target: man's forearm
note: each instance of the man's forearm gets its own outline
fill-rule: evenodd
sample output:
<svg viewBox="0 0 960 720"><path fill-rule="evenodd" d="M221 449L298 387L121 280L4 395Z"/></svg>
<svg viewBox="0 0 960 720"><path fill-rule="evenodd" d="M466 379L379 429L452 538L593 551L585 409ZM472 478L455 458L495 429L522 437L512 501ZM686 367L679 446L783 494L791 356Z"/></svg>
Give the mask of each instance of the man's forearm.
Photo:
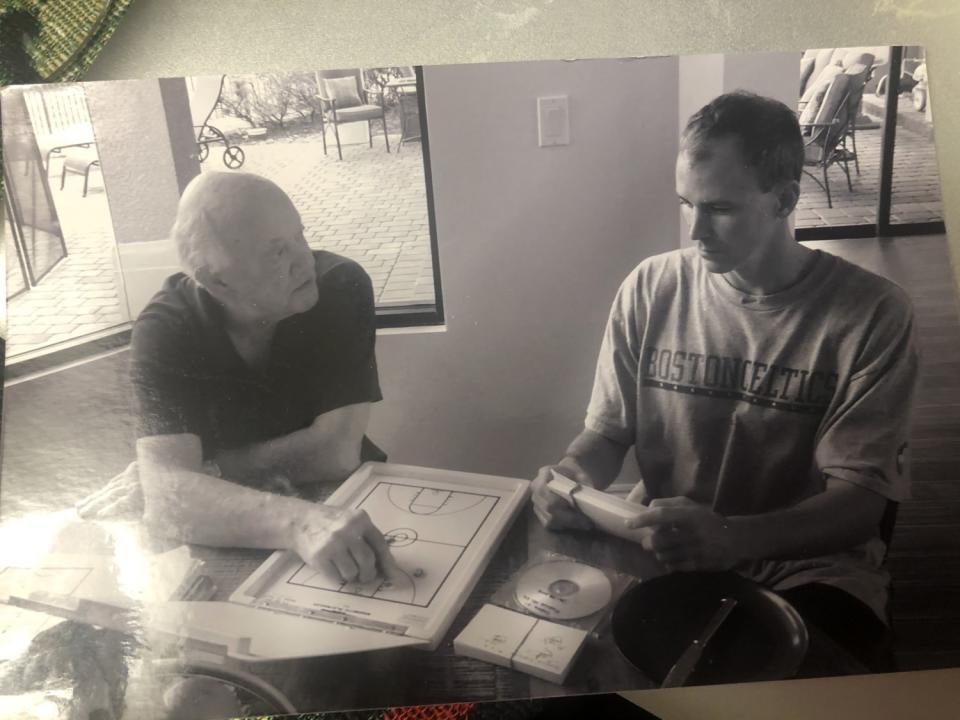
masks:
<svg viewBox="0 0 960 720"><path fill-rule="evenodd" d="M223 451L215 458L225 478L242 482L257 480L272 473L280 473L296 485L323 482L338 482L343 480L359 465L361 444L369 416L370 403L359 403L336 409L318 416L310 426L275 439Z"/></svg>
<svg viewBox="0 0 960 720"><path fill-rule="evenodd" d="M609 486L619 474L628 448L585 428L571 443L559 465L571 469L577 474L585 474L593 486L602 490Z"/></svg>
<svg viewBox="0 0 960 720"><path fill-rule="evenodd" d="M816 557L848 549L864 542L875 535L887 501L883 496L864 488L844 481L830 479L826 491L805 500L790 508L756 515L726 517L726 528L736 555L744 559Z"/></svg>
<svg viewBox="0 0 960 720"><path fill-rule="evenodd" d="M259 491L185 469L148 466L141 468L145 505L144 519L150 528L166 537L174 537L185 542L214 546L283 549L291 547L297 526L303 523L308 515L323 507L302 500Z"/></svg>
<svg viewBox="0 0 960 720"><path fill-rule="evenodd" d="M260 491L203 474L201 439L193 433L139 438L137 445L138 466L144 501L144 522L152 532L186 542L214 546L293 550L304 562L317 569L335 569L343 580L371 581L379 572L387 576L396 569L386 541L365 512L349 508L336 507Z"/></svg>
<svg viewBox="0 0 960 720"><path fill-rule="evenodd" d="M724 517L708 506L681 496L654 500L648 510L630 522L630 527L652 529L640 541L670 571L725 570L745 561L769 559L774 560L818 557L852 549L874 537L887 500L873 491L844 481L829 479L825 491L786 509L758 514Z"/></svg>
<svg viewBox="0 0 960 720"><path fill-rule="evenodd" d="M276 439L221 451L215 459L224 477L236 481L254 481L273 473L280 473L295 484L341 480L349 473L339 466L336 452L323 452L308 430L304 429Z"/></svg>

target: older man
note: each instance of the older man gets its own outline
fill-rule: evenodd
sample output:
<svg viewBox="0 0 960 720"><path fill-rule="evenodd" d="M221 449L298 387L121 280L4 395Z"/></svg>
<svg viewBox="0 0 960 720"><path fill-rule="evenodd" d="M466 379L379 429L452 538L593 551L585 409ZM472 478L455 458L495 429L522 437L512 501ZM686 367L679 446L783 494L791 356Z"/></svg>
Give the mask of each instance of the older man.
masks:
<svg viewBox="0 0 960 720"><path fill-rule="evenodd" d="M584 428L559 464L559 470L580 482L603 489L613 481L629 448L633 446L643 479L630 497L652 507L635 525L653 528L643 544L671 571L734 569L786 595L810 621L823 627L871 667L885 666L887 576L880 566L886 549L878 531L888 503L903 500L909 493L906 459L908 424L918 365L911 304L901 288L835 256L796 243L788 220L799 198L804 146L794 112L780 103L744 92L719 97L692 116L683 134L676 169L676 188L693 247L646 259L625 279L611 309ZM534 496L538 514L549 527L587 527L586 519L546 488L549 467L535 479Z"/></svg>
<svg viewBox="0 0 960 720"><path fill-rule="evenodd" d="M184 272L169 277L138 318L133 330L131 373L139 408L137 464L130 472L140 476L145 521L157 531L189 542L216 546L291 549L313 567L334 569L345 580L367 581L394 568L388 545L365 513L326 506L297 497L315 495L316 484L342 481L364 460L384 457L364 435L371 403L381 399L375 357L375 319L371 280L356 263L328 252L309 250L299 214L285 192L267 179L247 173L207 173L193 179L180 200L173 232Z"/></svg>

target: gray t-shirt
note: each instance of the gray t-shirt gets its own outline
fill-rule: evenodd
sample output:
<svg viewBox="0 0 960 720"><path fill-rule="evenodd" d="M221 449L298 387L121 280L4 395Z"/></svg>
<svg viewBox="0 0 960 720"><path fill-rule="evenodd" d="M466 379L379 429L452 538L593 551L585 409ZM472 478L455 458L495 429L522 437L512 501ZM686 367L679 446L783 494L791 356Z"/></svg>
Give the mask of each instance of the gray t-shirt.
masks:
<svg viewBox="0 0 960 720"><path fill-rule="evenodd" d="M820 251L811 269L789 289L766 297L745 294L705 268L694 247L647 258L625 279L613 304L601 349L585 427L621 444L634 445L647 500L684 495L725 515L757 514L787 508L824 490L827 475L851 482L898 502L909 497L907 435L918 366L911 302L897 285L828 253ZM841 587L866 603L884 620L888 577L881 567L884 544L878 536L857 548L825 557L750 562L737 570L779 591L814 581Z"/></svg>

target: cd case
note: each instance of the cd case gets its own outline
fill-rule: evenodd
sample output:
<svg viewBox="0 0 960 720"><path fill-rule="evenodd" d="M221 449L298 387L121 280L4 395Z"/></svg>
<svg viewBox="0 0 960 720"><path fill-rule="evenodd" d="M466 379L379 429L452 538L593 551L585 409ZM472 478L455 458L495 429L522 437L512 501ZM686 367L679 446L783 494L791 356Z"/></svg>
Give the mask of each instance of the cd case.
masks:
<svg viewBox="0 0 960 720"><path fill-rule="evenodd" d="M454 641L454 649L457 654L512 668L551 682L562 685L583 647L588 633L582 630L509 610L486 603Z"/></svg>
<svg viewBox="0 0 960 720"><path fill-rule="evenodd" d="M544 551L536 554L491 596L490 603L510 610L582 630L597 636L610 620L614 606L623 593L638 581L636 577L607 568L585 563L560 553Z"/></svg>

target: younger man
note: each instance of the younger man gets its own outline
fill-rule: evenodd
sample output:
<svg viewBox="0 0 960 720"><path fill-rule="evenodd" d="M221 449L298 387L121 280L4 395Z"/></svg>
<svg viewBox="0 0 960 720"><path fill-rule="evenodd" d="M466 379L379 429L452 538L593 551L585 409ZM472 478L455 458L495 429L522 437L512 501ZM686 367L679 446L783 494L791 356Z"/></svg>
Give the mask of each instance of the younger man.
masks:
<svg viewBox="0 0 960 720"><path fill-rule="evenodd" d="M870 667L884 667L888 574L880 567L886 551L879 528L888 505L909 495L906 457L908 421L918 369L911 303L898 286L830 254L796 243L789 222L799 196L805 148L794 112L779 102L741 92L719 96L692 117L682 134L675 184L693 247L645 259L624 281L613 304L601 348L585 426L556 467L576 481L603 489L615 479L628 449L633 446L643 479L629 497L652 508L638 524L654 529L644 545L670 571L731 569L785 594L811 622L822 626ZM549 468L542 468L533 485L536 511L547 527L587 527L587 520L546 488Z"/></svg>

